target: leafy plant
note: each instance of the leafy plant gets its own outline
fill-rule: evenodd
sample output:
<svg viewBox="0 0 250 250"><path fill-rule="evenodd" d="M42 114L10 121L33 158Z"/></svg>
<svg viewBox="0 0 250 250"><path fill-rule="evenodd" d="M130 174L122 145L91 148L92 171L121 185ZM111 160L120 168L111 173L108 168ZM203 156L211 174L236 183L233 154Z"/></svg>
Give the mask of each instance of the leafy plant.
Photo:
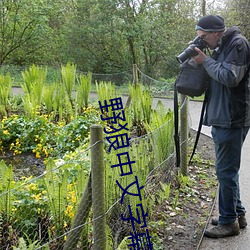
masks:
<svg viewBox="0 0 250 250"><path fill-rule="evenodd" d="M144 90L143 91L144 86L140 84L136 84L138 85L129 85L129 88L132 102L131 107L132 105L132 113L134 118L134 122L137 126L143 122L146 123L150 123L151 114L152 106L152 97L151 93L148 89Z"/></svg>
<svg viewBox="0 0 250 250"><path fill-rule="evenodd" d="M22 74L24 81L21 85L21 86L24 91L24 95L23 99L24 105L24 109L27 116L34 118L37 114L37 112L40 112L40 108L42 100L43 94L43 89L46 81L47 69L47 68L44 69L34 65L32 65L29 69L22 72Z"/></svg>
<svg viewBox="0 0 250 250"><path fill-rule="evenodd" d="M146 124L145 125L147 132L150 133L150 137L152 140L152 144L155 156L155 160L156 159L158 163L160 163L167 159L169 156L173 151L174 144L173 137L173 131L174 127L173 118L173 112L171 111L166 111L165 107L163 106L162 102L159 101L155 110L152 111L151 118L151 122Z"/></svg>
<svg viewBox="0 0 250 250"><path fill-rule="evenodd" d="M159 192L163 195L161 195L163 199L162 200L166 199L167 200L168 200L170 195L171 189L171 183L164 183L160 182L161 187L161 191Z"/></svg>
<svg viewBox="0 0 250 250"><path fill-rule="evenodd" d="M67 62L66 66L61 66L61 73L62 81L62 85L65 90L68 97L72 104L72 92L74 88L76 79L76 66L74 64L68 63Z"/></svg>
<svg viewBox="0 0 250 250"><path fill-rule="evenodd" d="M98 98L101 104L103 105L106 100L108 102L110 99L117 98L117 96L115 84L114 84L111 82L102 82L104 81L100 82L101 83L96 82L96 87Z"/></svg>
<svg viewBox="0 0 250 250"><path fill-rule="evenodd" d="M53 110L54 97L56 85L54 83L53 85L47 86L46 87L44 90L44 92L43 101L46 108L46 114L51 114L51 113Z"/></svg>
<svg viewBox="0 0 250 250"><path fill-rule="evenodd" d="M77 88L77 92L76 101L78 109L78 112L80 112L83 108L87 108L88 106L90 90L91 90L92 76L92 75L89 71L87 75L80 75L78 80L79 84Z"/></svg>
<svg viewBox="0 0 250 250"><path fill-rule="evenodd" d="M9 223L12 212L13 202L14 197L11 191L14 185L14 180L12 166L10 165L9 164L8 168L2 159L0 162L0 213L3 215L5 215L5 219L7 223L8 221Z"/></svg>
<svg viewBox="0 0 250 250"><path fill-rule="evenodd" d="M12 80L10 74L8 73L5 75L0 75L0 115L5 116L7 116L7 114L9 110L9 101L8 99L10 95L11 91L12 84Z"/></svg>

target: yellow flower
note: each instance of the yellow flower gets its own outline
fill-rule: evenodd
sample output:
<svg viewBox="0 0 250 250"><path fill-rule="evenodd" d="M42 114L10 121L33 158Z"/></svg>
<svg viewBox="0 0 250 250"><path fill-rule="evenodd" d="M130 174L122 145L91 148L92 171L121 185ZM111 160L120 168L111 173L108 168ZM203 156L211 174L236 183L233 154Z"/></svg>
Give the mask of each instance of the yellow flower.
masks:
<svg viewBox="0 0 250 250"><path fill-rule="evenodd" d="M76 203L76 196L74 194L71 198L72 203Z"/></svg>
<svg viewBox="0 0 250 250"><path fill-rule="evenodd" d="M10 134L8 130L4 130L3 133L5 135L9 135Z"/></svg>
<svg viewBox="0 0 250 250"><path fill-rule="evenodd" d="M38 152L36 152L36 158L40 159L41 157L40 153Z"/></svg>
<svg viewBox="0 0 250 250"><path fill-rule="evenodd" d="M37 201L40 201L41 199L41 193L37 194L35 196L35 194L31 196Z"/></svg>
<svg viewBox="0 0 250 250"><path fill-rule="evenodd" d="M26 189L29 191L33 191L37 190L37 185L33 183L30 183L30 184L26 186Z"/></svg>
<svg viewBox="0 0 250 250"><path fill-rule="evenodd" d="M65 215L70 216L68 217L72 218L74 217L73 206L72 205L68 205L66 209L66 211L64 211Z"/></svg>
<svg viewBox="0 0 250 250"><path fill-rule="evenodd" d="M12 209L12 213L13 212L17 211L17 208L13 207Z"/></svg>

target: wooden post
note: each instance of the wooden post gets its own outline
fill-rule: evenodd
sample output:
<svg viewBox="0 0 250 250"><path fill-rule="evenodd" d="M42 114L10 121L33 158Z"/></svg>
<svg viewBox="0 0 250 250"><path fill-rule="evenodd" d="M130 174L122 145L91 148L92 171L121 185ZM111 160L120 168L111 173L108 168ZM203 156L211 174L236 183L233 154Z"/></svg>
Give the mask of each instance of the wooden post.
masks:
<svg viewBox="0 0 250 250"><path fill-rule="evenodd" d="M180 146L181 144L180 151L180 164L181 174L185 176L187 176L188 172L188 97L185 95L180 94L181 100L180 119Z"/></svg>
<svg viewBox="0 0 250 250"><path fill-rule="evenodd" d="M133 84L136 85L138 84L138 74L137 65L135 64L133 64Z"/></svg>
<svg viewBox="0 0 250 250"><path fill-rule="evenodd" d="M93 225L94 241L93 250L106 250L106 227L105 204L105 193L104 170L104 159L103 136L103 130L102 125L96 124L91 126L90 130L91 142L91 159L92 181L92 193L93 215Z"/></svg>
<svg viewBox="0 0 250 250"><path fill-rule="evenodd" d="M133 64L133 83L135 87L138 83L138 74L137 65L135 64ZM125 108L128 108L130 106L131 102L131 95L129 95L126 103Z"/></svg>

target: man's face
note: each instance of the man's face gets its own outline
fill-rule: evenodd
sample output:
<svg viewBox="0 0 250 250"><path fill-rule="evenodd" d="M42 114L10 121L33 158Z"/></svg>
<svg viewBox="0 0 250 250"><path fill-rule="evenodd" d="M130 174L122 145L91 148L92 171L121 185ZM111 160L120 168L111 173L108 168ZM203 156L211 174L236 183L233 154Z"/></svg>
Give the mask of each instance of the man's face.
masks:
<svg viewBox="0 0 250 250"><path fill-rule="evenodd" d="M197 30L196 32L198 36L202 38L207 43L209 48L211 49L215 49L218 45L219 39L220 41L221 33L222 32L208 32L201 30Z"/></svg>

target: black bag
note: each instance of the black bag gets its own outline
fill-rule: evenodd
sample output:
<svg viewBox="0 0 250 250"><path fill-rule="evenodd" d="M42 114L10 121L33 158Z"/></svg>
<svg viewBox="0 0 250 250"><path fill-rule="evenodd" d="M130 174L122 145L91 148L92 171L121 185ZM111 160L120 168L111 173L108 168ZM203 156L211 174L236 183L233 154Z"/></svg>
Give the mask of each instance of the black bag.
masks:
<svg viewBox="0 0 250 250"><path fill-rule="evenodd" d="M205 91L207 87L207 82L209 78L207 73L204 68L203 65L199 65L191 58L181 64L180 69L181 67L180 73L177 78L175 83L177 92L186 95L193 97L196 96L201 96Z"/></svg>

